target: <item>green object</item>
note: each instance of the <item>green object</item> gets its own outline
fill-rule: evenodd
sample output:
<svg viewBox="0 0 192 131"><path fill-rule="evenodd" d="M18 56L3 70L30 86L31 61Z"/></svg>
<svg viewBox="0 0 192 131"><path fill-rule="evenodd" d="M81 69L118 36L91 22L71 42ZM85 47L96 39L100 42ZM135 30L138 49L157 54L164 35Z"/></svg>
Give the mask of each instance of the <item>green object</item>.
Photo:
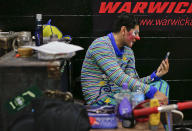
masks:
<svg viewBox="0 0 192 131"><path fill-rule="evenodd" d="M42 92L38 87L34 86L30 88L29 88L25 91L20 94L9 100L7 100L9 101L5 103L5 107L7 108L8 112L15 112L19 111L30 104L32 100L41 96L42 96Z"/></svg>

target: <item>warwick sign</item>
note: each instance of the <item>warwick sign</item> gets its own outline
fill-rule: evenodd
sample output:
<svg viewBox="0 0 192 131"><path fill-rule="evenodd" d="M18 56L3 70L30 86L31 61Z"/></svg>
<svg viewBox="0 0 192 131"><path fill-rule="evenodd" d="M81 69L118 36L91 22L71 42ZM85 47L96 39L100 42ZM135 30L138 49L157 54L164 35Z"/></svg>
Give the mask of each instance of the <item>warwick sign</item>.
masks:
<svg viewBox="0 0 192 131"><path fill-rule="evenodd" d="M159 13L159 14L163 13L170 14L170 13L179 14L187 13L188 14L192 13L192 2L185 2L181 1L177 2L154 2L150 1L146 2L138 1L140 2L122 2L116 1L114 2L100 2L99 12L100 14L107 13L120 13L124 12L131 13L144 14L149 13L147 14L155 13Z"/></svg>

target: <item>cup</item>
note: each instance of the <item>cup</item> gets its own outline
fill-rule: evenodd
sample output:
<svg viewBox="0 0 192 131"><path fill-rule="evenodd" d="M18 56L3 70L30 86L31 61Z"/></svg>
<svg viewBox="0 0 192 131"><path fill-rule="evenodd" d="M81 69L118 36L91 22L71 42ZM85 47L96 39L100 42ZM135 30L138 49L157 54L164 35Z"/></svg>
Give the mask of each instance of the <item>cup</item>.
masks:
<svg viewBox="0 0 192 131"><path fill-rule="evenodd" d="M19 47L23 46L32 45L32 41L31 32L27 31L23 31L21 32L17 32L17 36L14 40L12 45L15 52L17 52Z"/></svg>
<svg viewBox="0 0 192 131"><path fill-rule="evenodd" d="M33 50L30 48L18 48L17 50L19 55L22 57L31 57L33 53Z"/></svg>

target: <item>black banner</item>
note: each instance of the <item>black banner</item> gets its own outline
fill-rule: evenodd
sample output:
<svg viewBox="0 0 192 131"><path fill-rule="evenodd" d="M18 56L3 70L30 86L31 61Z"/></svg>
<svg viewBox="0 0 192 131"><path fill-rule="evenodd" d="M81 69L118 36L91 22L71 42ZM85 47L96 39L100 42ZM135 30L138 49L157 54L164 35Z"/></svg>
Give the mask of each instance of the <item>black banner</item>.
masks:
<svg viewBox="0 0 192 131"><path fill-rule="evenodd" d="M98 31L104 28L106 31L110 31L112 29L110 29L112 25L112 21L114 21L115 17L116 16L123 12L134 14L139 17L139 23L142 31L143 31L148 34L148 33L151 34L151 32L161 35L165 34L166 35L173 36L176 34L180 34L184 36L191 36L192 24L192 16L191 18L192 10L192 2L189 0L182 1L176 0L171 1L169 0L144 0L140 1L126 0L109 0L111 1L103 0L95 0L92 4L93 15L95 16L93 25L97 28L94 32L100 32ZM98 18L98 16L102 17L103 18ZM103 24L107 24L107 26L105 25Z"/></svg>

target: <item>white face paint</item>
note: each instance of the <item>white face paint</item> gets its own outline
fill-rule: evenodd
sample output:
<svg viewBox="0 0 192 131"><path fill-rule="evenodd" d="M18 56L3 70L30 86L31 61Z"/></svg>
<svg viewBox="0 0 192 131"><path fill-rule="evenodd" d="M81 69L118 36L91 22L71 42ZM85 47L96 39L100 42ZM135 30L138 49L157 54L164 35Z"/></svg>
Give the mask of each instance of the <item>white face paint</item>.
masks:
<svg viewBox="0 0 192 131"><path fill-rule="evenodd" d="M139 35L139 30L134 30L132 33L133 36L135 36Z"/></svg>
<svg viewBox="0 0 192 131"><path fill-rule="evenodd" d="M137 25L136 24L135 28L134 28L129 31L126 30L124 41L128 47L132 48L133 44L137 41L135 40L140 40L139 33L139 26Z"/></svg>

